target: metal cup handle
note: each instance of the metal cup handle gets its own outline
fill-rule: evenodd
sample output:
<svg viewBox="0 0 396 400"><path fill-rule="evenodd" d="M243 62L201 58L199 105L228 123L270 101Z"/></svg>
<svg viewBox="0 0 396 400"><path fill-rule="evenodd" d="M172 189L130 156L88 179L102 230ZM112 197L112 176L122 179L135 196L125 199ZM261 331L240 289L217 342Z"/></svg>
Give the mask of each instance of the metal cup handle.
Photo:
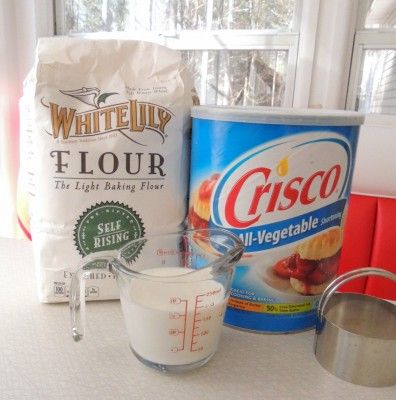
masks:
<svg viewBox="0 0 396 400"><path fill-rule="evenodd" d="M327 304L331 297L338 288L344 284L352 280L360 277L372 275L381 276L387 278L396 282L396 274L386 270L380 268L368 267L354 270L341 275L334 279L327 287L324 291L320 299L318 306L318 318L321 324L323 322L324 316L324 312Z"/></svg>

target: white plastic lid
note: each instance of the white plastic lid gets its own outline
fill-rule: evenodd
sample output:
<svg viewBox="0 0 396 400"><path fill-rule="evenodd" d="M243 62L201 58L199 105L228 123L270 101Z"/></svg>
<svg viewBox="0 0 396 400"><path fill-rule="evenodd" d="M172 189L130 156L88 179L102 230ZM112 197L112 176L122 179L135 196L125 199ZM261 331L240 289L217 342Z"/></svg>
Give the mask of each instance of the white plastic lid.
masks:
<svg viewBox="0 0 396 400"><path fill-rule="evenodd" d="M193 118L232 122L255 123L282 124L298 125L347 126L357 126L363 124L364 120L364 114L352 111L313 109L281 108L277 107L251 106L216 106L196 106L192 107L191 114Z"/></svg>

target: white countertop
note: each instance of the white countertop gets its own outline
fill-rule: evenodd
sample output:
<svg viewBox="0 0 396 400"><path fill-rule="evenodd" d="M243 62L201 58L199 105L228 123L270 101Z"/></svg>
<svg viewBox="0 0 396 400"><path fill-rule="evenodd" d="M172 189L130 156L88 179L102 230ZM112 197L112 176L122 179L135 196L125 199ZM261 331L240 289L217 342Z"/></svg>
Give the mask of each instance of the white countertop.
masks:
<svg viewBox="0 0 396 400"><path fill-rule="evenodd" d="M345 382L331 375L318 364L313 353L314 331L288 335L272 335L248 333L225 327L218 352L206 366L188 373L176 375L165 375L145 367L132 354L129 349L119 301L89 303L87 307L87 330L85 340L75 344L70 336L68 304L41 304L37 301L31 243L0 238L0 400L47 399L96 399L140 399L204 400L209 399L311 400L316 399L396 400L396 386L384 388L367 388Z"/></svg>

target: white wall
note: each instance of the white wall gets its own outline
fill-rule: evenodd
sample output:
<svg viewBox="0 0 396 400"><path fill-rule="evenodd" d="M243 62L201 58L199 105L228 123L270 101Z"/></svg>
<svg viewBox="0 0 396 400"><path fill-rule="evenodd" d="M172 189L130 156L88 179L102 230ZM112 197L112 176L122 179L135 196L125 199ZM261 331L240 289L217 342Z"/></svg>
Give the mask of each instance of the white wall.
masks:
<svg viewBox="0 0 396 400"><path fill-rule="evenodd" d="M0 6L0 195L0 236L15 236L16 230L16 200L17 177L19 166L19 130L18 101L22 94L22 83L33 63L37 36L51 33L51 19L47 14L51 12L52 0L0 0ZM40 22L36 25L37 17Z"/></svg>
<svg viewBox="0 0 396 400"><path fill-rule="evenodd" d="M19 144L18 135L18 116L17 111L18 99L21 93L21 88L18 58L17 12L15 8L16 4L10 0L3 0L0 4L0 27L1 31L0 38L0 192L1 196L0 205L0 236L14 236L16 229L16 180L18 168L18 148Z"/></svg>
<svg viewBox="0 0 396 400"><path fill-rule="evenodd" d="M365 124L361 128L355 168L352 189L353 192L372 195L391 197L396 197L396 117L392 116L387 116L367 115Z"/></svg>

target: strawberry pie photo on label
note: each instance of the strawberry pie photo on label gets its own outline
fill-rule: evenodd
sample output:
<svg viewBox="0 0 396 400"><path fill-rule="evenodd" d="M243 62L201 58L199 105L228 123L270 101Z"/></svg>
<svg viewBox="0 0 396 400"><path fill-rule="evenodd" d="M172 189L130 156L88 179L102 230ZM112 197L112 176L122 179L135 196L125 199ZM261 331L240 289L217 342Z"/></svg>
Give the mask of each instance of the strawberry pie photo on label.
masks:
<svg viewBox="0 0 396 400"><path fill-rule="evenodd" d="M272 268L275 276L289 282L292 288L298 293L305 295L317 295L321 294L329 283L336 275L339 262L342 240L342 229L339 227L334 227L297 245L295 251L292 255L277 262Z"/></svg>
<svg viewBox="0 0 396 400"><path fill-rule="evenodd" d="M190 227L196 229L203 229L208 228L209 222L211 215L211 199L213 192L215 186L221 174L215 173L208 178L201 182L198 187L193 193L192 197L190 201L190 206L188 219Z"/></svg>

